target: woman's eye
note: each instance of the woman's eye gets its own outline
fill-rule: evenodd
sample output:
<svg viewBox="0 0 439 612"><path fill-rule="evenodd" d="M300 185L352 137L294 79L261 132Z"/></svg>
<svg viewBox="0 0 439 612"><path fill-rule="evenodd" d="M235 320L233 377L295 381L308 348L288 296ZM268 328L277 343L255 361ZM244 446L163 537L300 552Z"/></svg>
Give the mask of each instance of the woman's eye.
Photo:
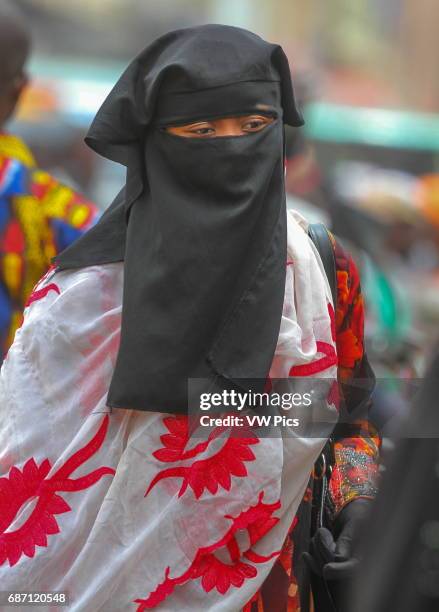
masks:
<svg viewBox="0 0 439 612"><path fill-rule="evenodd" d="M243 126L243 130L250 131L256 131L260 129L261 129L267 125L268 121L260 119L255 119L253 120L247 121Z"/></svg>
<svg viewBox="0 0 439 612"><path fill-rule="evenodd" d="M199 127L201 128L197 128L190 130L191 133L200 136L210 136L214 134L215 134L215 130L213 128L209 127Z"/></svg>

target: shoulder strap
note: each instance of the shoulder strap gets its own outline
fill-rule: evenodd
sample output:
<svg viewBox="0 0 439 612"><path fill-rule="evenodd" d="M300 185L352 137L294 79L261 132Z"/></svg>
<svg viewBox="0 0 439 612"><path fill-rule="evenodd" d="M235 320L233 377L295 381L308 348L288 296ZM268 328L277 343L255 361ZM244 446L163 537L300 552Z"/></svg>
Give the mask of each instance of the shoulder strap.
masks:
<svg viewBox="0 0 439 612"><path fill-rule="evenodd" d="M325 225L320 223L309 224L308 230L308 234L319 252L324 268L330 287L334 305L334 309L336 309L337 299L337 286L336 265L333 245L329 236L328 231Z"/></svg>
<svg viewBox="0 0 439 612"><path fill-rule="evenodd" d="M328 440L321 454L314 467L314 473L316 469L321 471L321 477L313 480L313 497L311 527L311 536L313 536L319 527L321 527L325 524L324 517L328 494L328 484L333 466L335 462L333 437L331 436ZM337 287L336 264L334 250L328 231L325 225L320 223L309 224L308 230L308 234L319 252L330 287L334 305L334 309L336 309L337 297ZM324 599L327 609L335 609L332 598L328 592ZM323 580L322 585L325 591L328 590Z"/></svg>

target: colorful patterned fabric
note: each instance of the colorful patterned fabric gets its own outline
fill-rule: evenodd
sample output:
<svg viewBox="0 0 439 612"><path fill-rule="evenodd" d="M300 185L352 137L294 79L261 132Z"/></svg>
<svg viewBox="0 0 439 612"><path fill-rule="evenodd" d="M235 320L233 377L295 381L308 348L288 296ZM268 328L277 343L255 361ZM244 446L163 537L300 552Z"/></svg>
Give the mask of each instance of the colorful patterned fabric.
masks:
<svg viewBox="0 0 439 612"><path fill-rule="evenodd" d="M337 269L338 293L338 301L336 313L337 347L339 362L339 372L340 390L344 400L346 413L351 414L357 412L360 404L364 407L351 423L351 435L340 434L334 439L335 463L330 483L330 496L332 503L332 517L336 516L347 503L356 497L373 497L376 493L376 484L381 440L373 424L368 419L368 410L370 406L369 396L370 390L366 388L363 392L359 391L364 385L355 386L355 381L361 381L370 375L364 349L364 301L361 289L358 269L352 258L335 239L334 246Z"/></svg>
<svg viewBox="0 0 439 612"><path fill-rule="evenodd" d="M68 246L96 222L99 210L67 186L61 184L47 173L38 169L30 151L20 139L12 135L0 133L0 363L12 342L17 328L21 325L23 309L33 287L50 266L52 258Z"/></svg>

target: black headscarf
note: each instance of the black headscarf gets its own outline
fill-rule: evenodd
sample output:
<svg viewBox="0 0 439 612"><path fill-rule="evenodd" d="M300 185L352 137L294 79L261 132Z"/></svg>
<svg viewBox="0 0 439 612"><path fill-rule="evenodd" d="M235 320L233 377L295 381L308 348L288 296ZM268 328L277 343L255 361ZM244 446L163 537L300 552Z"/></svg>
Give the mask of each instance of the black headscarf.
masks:
<svg viewBox="0 0 439 612"><path fill-rule="evenodd" d="M188 379L206 379L214 389L241 378L264 380L268 374L278 337L285 288L286 224L283 121L295 127L304 123L295 104L288 63L282 49L243 29L218 25L209 25L167 33L142 52L129 66L100 109L85 140L98 153L127 167L127 184L95 228L55 260L62 270L124 260L124 284L121 343L107 401L109 406L163 412L186 413ZM277 119L261 131L240 137L190 139L164 132L163 126L198 120L267 112Z"/></svg>

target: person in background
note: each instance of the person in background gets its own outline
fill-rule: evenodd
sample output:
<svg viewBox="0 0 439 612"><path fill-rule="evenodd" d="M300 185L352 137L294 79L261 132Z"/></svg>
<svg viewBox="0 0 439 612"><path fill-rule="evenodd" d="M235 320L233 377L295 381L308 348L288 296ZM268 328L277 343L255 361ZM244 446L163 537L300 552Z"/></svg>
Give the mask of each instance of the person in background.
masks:
<svg viewBox="0 0 439 612"><path fill-rule="evenodd" d="M2 59L0 66L0 364L13 340L15 332L22 322L22 312L33 287L50 266L51 259L72 243L95 223L98 217L98 209L68 187L60 183L47 173L38 168L31 152L21 139L5 131L5 125L12 117L28 80L25 68L31 45L30 34L22 16L6 0L0 0L0 55Z"/></svg>

